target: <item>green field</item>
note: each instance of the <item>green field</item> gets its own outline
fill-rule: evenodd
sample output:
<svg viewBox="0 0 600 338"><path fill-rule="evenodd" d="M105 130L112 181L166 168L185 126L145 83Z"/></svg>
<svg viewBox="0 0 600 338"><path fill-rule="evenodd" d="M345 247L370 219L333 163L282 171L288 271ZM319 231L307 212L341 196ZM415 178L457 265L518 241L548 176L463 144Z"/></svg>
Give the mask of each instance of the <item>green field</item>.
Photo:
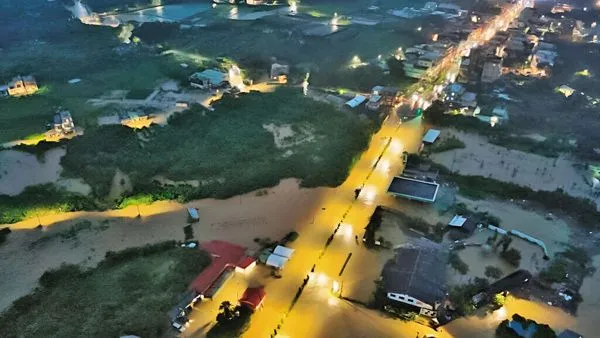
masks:
<svg viewBox="0 0 600 338"><path fill-rule="evenodd" d="M76 265L63 265L61 268L44 273L40 279L40 286L32 293L18 300L0 316L0 325L3 337L117 337L125 335L137 335L143 337L162 337L170 331L167 313L178 301L196 275L210 263L210 257L203 251L178 248L174 242L166 242L138 248L131 248L117 253L109 252L106 258L95 268L86 270Z"/></svg>

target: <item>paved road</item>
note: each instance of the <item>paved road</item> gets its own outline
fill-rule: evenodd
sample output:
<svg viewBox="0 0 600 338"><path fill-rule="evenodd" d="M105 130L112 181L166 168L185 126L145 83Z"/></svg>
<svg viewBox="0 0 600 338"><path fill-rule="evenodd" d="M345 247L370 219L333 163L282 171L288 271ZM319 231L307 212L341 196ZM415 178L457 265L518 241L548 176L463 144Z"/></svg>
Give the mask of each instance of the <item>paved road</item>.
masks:
<svg viewBox="0 0 600 338"><path fill-rule="evenodd" d="M421 143L423 128L420 118L401 124L397 116L392 114L384 122L381 128L372 138L369 146L355 165L344 183L326 196L318 208L307 211L315 217L311 223L296 226L300 236L291 246L296 252L283 271L283 278L275 280L265 279L267 298L262 309L254 314L249 328L243 337L270 337L278 327L277 337L392 337L413 337L419 334L431 334L432 330L414 323L405 323L387 318L377 312L363 308L333 296L330 291L334 280L343 284L343 296L367 301L374 287L373 282L379 275L385 255L369 251L356 243L355 236L362 238L364 229L375 207L380 204L388 204L390 197L385 193L393 177L403 170L402 152L416 153ZM518 6L513 10L498 16L502 19L490 20L486 26L472 33L469 39L450 52L421 84L414 87L422 103L435 99L434 79L438 74L455 72L458 67L456 63L460 52L477 41L481 43L492 37L497 29L506 27L508 17L516 17L522 8ZM295 307L288 313L292 300L303 280L310 273L311 278ZM340 223L340 227L327 250L323 252L326 241ZM342 275L340 271L350 252L352 255ZM358 199L354 200L354 189L363 187ZM203 330L190 330L200 336ZM437 337L443 337L446 333L437 333ZM310 272L314 264L315 270Z"/></svg>

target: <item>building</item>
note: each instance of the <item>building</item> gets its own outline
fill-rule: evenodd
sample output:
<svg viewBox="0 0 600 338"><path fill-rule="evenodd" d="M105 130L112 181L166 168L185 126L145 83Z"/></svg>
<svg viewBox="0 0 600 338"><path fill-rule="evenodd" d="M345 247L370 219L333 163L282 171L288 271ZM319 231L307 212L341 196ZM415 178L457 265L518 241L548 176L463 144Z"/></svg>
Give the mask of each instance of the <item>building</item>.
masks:
<svg viewBox="0 0 600 338"><path fill-rule="evenodd" d="M271 64L270 77L271 80L275 80L280 83L287 83L287 79L289 75L289 65L285 65L276 63Z"/></svg>
<svg viewBox="0 0 600 338"><path fill-rule="evenodd" d="M191 288L202 298L212 298L218 291L221 287L234 272L246 272L252 269L255 265L255 259L246 255L246 251L243 247L223 241L217 240L201 243L200 248L208 252L212 258L211 264L200 273L192 283Z"/></svg>
<svg viewBox="0 0 600 338"><path fill-rule="evenodd" d="M571 330L569 330L567 329L559 334L557 338L582 338L584 337L580 334Z"/></svg>
<svg viewBox="0 0 600 338"><path fill-rule="evenodd" d="M247 307L253 311L255 311L261 307L263 303L266 296L266 293L263 286L252 288L247 288L244 292L242 296L239 300L239 303Z"/></svg>
<svg viewBox="0 0 600 338"><path fill-rule="evenodd" d="M38 86L33 76L17 76L10 81L7 86L7 92L9 96L17 97L22 96L31 95L38 91Z"/></svg>
<svg viewBox="0 0 600 338"><path fill-rule="evenodd" d="M401 93L400 89L395 87L390 87L376 86L372 88L371 97L374 97L373 101L370 100L367 106L370 109L375 110L381 107L385 107L387 108L392 107L400 103L401 97Z"/></svg>
<svg viewBox="0 0 600 338"><path fill-rule="evenodd" d="M492 83L499 79L502 74L502 58L495 58L486 61L483 66L481 77L481 82L487 84Z"/></svg>
<svg viewBox="0 0 600 338"><path fill-rule="evenodd" d="M53 130L58 133L63 134L68 134L74 132L75 128L73 120L69 111L58 111L53 118Z"/></svg>
<svg viewBox="0 0 600 338"><path fill-rule="evenodd" d="M397 176L393 178L387 192L395 196L417 201L431 203L435 202L439 188L439 184L438 183L402 176Z"/></svg>
<svg viewBox="0 0 600 338"><path fill-rule="evenodd" d="M440 245L424 238L420 238L410 243L404 244L395 249L395 256L385 264L381 275L383 288L389 300L413 307L421 314L426 316L435 317L439 308L445 299L446 289L446 276L447 254Z"/></svg>
<svg viewBox="0 0 600 338"><path fill-rule="evenodd" d="M506 123L509 119L508 109L504 106L497 106L493 108L491 113L479 113L473 115L483 122L489 123L492 125Z"/></svg>
<svg viewBox="0 0 600 338"><path fill-rule="evenodd" d="M207 69L203 71L195 73L190 76L190 86L203 89L217 88L222 87L228 84L229 78L228 74L214 69Z"/></svg>

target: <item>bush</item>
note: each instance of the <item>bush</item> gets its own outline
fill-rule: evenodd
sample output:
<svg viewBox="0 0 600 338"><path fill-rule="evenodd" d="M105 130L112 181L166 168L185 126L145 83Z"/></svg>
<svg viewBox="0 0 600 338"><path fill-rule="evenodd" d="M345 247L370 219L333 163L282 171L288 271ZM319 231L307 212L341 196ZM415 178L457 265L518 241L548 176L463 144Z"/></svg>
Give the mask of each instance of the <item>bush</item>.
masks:
<svg viewBox="0 0 600 338"><path fill-rule="evenodd" d="M469 270L469 266L463 261L457 253L453 251L453 252L450 253L449 258L449 262L451 266L461 274L463 275L467 274Z"/></svg>
<svg viewBox="0 0 600 338"><path fill-rule="evenodd" d="M82 276L82 270L78 265L68 264L62 264L59 268L55 269L49 270L43 273L39 280L40 286L47 288L52 288L62 283L69 283L75 281Z"/></svg>
<svg viewBox="0 0 600 338"><path fill-rule="evenodd" d="M10 228L6 227L5 227L1 229L0 230L0 244L4 243L5 242L8 235L11 231Z"/></svg>
<svg viewBox="0 0 600 338"><path fill-rule="evenodd" d="M447 180L453 181L458 185L460 194L473 199L479 199L488 198L492 196L503 199L524 199L539 203L551 212L560 213L567 213L584 226L589 227L597 227L600 222L600 213L596 208L595 203L587 199L569 196L559 189L555 191L535 191L527 187L519 186L515 184L496 180L479 176L470 176L445 173L444 175Z"/></svg>
<svg viewBox="0 0 600 338"><path fill-rule="evenodd" d="M14 196L0 195L0 224L10 224L18 222L30 217L41 216L48 213L59 212L65 212L81 210L97 210L103 208L96 201L89 197L69 192L63 189L57 187L52 184L44 184L27 187L21 194Z"/></svg>
<svg viewBox="0 0 600 338"><path fill-rule="evenodd" d="M466 147L465 143L459 139L455 136L450 136L439 141L428 148L427 151L430 153L439 153L455 149L461 149Z"/></svg>
<svg viewBox="0 0 600 338"><path fill-rule="evenodd" d="M489 278L495 279L499 279L502 275L502 271L498 268L493 266L486 266L485 271L485 276Z"/></svg>
<svg viewBox="0 0 600 338"><path fill-rule="evenodd" d="M500 256L510 264L514 266L518 266L520 264L521 256L520 251L516 249L512 248L509 249L500 253Z"/></svg>

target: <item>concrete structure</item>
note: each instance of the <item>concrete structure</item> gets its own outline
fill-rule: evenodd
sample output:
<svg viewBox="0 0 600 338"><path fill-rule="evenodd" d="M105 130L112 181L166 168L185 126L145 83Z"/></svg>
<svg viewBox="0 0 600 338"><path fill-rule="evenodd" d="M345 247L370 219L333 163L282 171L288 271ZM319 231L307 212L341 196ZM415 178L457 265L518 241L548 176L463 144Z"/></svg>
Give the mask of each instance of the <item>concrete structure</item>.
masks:
<svg viewBox="0 0 600 338"><path fill-rule="evenodd" d="M17 76L10 81L7 86L7 92L9 96L17 97L22 96L31 95L38 91L38 86L33 76Z"/></svg>
<svg viewBox="0 0 600 338"><path fill-rule="evenodd" d="M481 83L490 83L494 82L499 79L502 74L502 59L497 58L495 59L486 61L483 66L481 77Z"/></svg>
<svg viewBox="0 0 600 338"><path fill-rule="evenodd" d="M405 244L395 249L395 257L386 263L382 272L382 283L388 299L415 307L423 315L435 317L438 309L444 300L446 292L446 275L447 255L440 245L424 238L420 238L414 242Z"/></svg>

